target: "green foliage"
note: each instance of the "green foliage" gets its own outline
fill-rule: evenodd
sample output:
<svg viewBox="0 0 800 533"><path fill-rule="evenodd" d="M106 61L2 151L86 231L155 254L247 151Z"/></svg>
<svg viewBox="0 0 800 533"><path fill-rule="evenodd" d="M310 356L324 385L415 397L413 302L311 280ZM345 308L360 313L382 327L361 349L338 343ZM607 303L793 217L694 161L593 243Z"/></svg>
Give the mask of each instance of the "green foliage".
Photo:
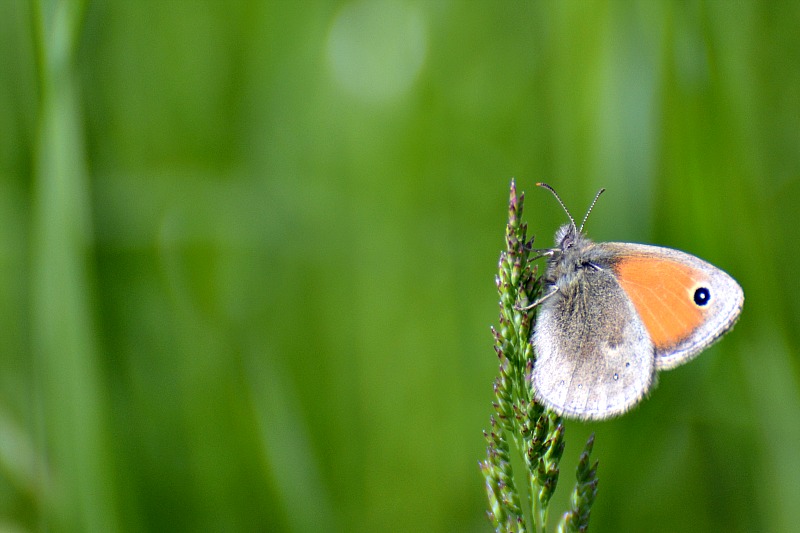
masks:
<svg viewBox="0 0 800 533"><path fill-rule="evenodd" d="M594 442L594 434L587 441L585 448L580 457L576 473L577 481L571 497L571 509L563 515L558 527L559 533L566 532L583 532L587 530L591 509L597 494L598 481L596 477L598 462L590 463L590 456Z"/></svg>
<svg viewBox="0 0 800 533"><path fill-rule="evenodd" d="M529 303L536 301L541 292L541 279L528 259L533 241L527 241L527 225L522 222L524 194L517 195L516 184L512 180L506 234L506 249L501 253L496 283L500 299L500 330L491 329L495 339L495 349L500 361L499 374L494 383L495 400L490 432L483 432L488 445L487 458L480 466L485 479L489 505L489 517L498 532L546 531L549 504L558 483L560 461L565 449L564 426L561 417L537 403L534 398L531 376L535 356L530 341L535 313L535 308L526 309ZM588 442L578 467L578 477L572 509L564 522L577 530L587 527L589 514L596 492L596 464L590 469L587 465L593 442L593 435ZM514 443L514 447L524 460L532 528L526 528L521 502L523 498L515 485L508 438Z"/></svg>
<svg viewBox="0 0 800 533"><path fill-rule="evenodd" d="M547 180L570 205L584 206L601 186L607 188L585 228L592 239L645 242L687 250L725 269L743 285L747 302L734 332L690 364L663 374L653 395L626 416L598 425L566 421L560 481L547 506L571 510L569 486L585 441L595 431L604 484L592 508L592 532L793 531L800 522L800 371L800 252L795 244L800 200L800 5L795 2L416 2L401 0L304 2L6 0L0 11L0 531L488 531L485 491L475 465L488 446L475 430L485 426L496 367L486 330L497 312L493 276L506 186L513 175L521 189ZM530 446L541 450L558 424L508 403L488 433L529 420ZM551 197L529 193L526 219L545 245L564 217ZM513 436L508 438L508 455L520 494L531 493Z"/></svg>

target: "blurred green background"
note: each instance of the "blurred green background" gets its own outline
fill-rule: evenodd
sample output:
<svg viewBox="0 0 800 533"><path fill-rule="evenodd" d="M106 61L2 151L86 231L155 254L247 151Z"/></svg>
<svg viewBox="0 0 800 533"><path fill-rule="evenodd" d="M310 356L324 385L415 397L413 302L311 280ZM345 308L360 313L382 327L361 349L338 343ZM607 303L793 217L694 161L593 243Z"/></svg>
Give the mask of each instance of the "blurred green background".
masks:
<svg viewBox="0 0 800 533"><path fill-rule="evenodd" d="M525 215L541 246L548 246L565 213L535 181L550 182L579 217L599 187L607 187L586 228L595 240L639 241L679 248L707 259L737 277L746 293L745 309L736 330L692 363L664 374L652 397L623 418L598 424L569 422L561 481L551 511L551 527L566 506L578 454L589 432L595 431L600 484L591 531L795 531L800 521L800 246L800 4L793 2L475 2L382 0L342 2L104 1L0 1L0 402L0 531L490 531L480 471L497 362L489 329L498 315L494 277L503 239L510 179L527 192Z"/></svg>

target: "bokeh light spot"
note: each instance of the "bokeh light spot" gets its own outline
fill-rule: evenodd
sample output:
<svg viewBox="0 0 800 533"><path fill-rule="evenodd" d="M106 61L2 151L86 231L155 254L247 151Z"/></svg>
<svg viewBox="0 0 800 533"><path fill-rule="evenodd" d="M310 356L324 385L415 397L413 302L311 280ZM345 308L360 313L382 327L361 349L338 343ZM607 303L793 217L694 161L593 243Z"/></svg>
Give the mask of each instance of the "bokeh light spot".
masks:
<svg viewBox="0 0 800 533"><path fill-rule="evenodd" d="M385 103L393 101L407 93L424 64L427 48L426 26L423 18L417 7L398 1L390 0L370 1L353 2L342 7L333 20L326 43L327 60L334 80L347 93L361 100L377 103Z"/></svg>

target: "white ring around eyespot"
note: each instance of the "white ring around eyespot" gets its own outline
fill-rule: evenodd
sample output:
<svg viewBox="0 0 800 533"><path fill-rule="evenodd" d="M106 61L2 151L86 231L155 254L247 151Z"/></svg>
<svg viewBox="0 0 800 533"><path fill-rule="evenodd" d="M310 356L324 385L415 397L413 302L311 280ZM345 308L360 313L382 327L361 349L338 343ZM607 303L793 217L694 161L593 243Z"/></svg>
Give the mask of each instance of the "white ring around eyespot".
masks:
<svg viewBox="0 0 800 533"><path fill-rule="evenodd" d="M714 292L710 284L706 282L707 283L698 283L694 285L688 290L688 294L690 302L696 307L700 309L705 309L709 307L714 299ZM696 291L704 287L708 292L708 299L704 305L700 305L696 303L695 298Z"/></svg>

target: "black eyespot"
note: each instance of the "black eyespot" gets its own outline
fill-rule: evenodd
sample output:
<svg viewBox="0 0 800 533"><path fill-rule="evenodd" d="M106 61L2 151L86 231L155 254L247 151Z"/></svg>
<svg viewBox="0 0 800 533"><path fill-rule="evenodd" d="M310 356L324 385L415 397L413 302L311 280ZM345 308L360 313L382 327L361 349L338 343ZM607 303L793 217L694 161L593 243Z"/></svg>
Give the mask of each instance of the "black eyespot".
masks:
<svg viewBox="0 0 800 533"><path fill-rule="evenodd" d="M705 306L710 302L711 296L710 290L706 287L700 287L695 290L693 299L695 304L699 306Z"/></svg>

